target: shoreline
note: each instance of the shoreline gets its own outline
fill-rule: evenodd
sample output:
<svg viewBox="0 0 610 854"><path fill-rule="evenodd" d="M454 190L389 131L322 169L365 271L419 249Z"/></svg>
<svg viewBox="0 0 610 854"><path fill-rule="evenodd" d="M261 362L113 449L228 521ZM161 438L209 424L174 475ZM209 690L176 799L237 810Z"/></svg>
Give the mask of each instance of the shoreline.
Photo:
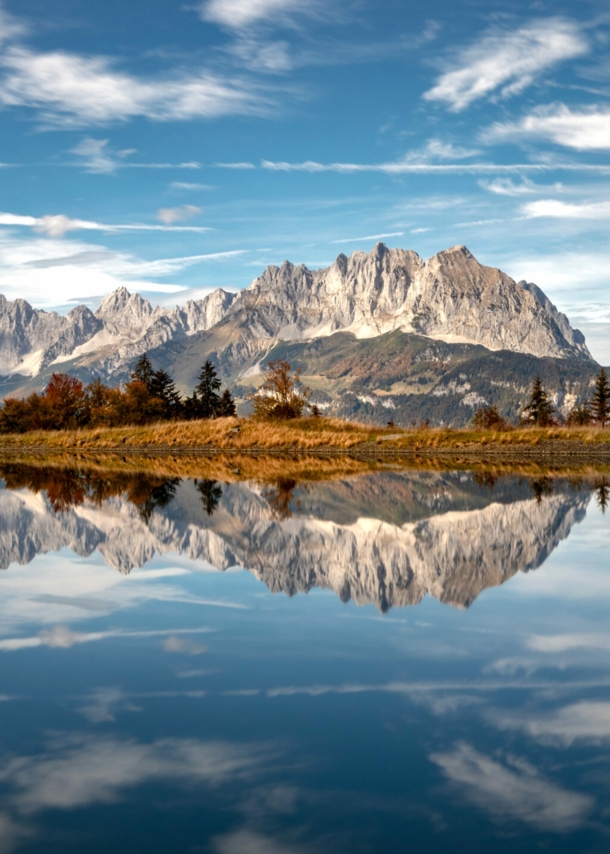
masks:
<svg viewBox="0 0 610 854"><path fill-rule="evenodd" d="M519 428L503 431L483 431L472 429L426 428L412 429L386 428L329 419L304 419L286 422L260 422L249 419L223 418L210 421L184 422L165 422L146 426L29 433L0 435L0 457L27 454L39 456L60 453L75 456L93 454L133 457L154 456L161 457L174 456L213 457L219 455L245 454L251 457L311 457L400 460L417 457L540 459L547 461L559 458L568 459L610 461L610 428L581 427Z"/></svg>

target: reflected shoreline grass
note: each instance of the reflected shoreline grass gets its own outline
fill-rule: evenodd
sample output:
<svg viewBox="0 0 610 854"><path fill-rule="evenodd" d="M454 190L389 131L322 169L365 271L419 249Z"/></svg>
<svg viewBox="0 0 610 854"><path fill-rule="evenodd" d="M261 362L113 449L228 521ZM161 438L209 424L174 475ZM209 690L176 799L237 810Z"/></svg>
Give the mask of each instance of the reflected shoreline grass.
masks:
<svg viewBox="0 0 610 854"><path fill-rule="evenodd" d="M78 470L100 474L146 474L154 477L205 478L226 483L253 481L261 484L274 483L280 478L293 478L304 483L336 480L382 471L469 471L485 480L492 481L506 476L564 478L578 482L595 482L610 475L610 458L600 459L577 456L534 457L513 455L505 457L475 454L414 453L398 455L380 453L363 456L351 454L321 455L313 453L265 454L240 451L207 453L179 452L118 453L110 449L92 452L68 452L59 450L15 449L8 453L0 447L0 478L3 468L22 465L36 469Z"/></svg>

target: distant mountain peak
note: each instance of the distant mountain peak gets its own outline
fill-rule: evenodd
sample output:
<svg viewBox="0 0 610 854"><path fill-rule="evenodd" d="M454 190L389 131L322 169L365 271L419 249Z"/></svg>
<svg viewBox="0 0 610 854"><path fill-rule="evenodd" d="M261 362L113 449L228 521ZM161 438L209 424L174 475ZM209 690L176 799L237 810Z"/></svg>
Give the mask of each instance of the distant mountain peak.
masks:
<svg viewBox="0 0 610 854"><path fill-rule="evenodd" d="M490 351L510 351L531 356L592 361L583 337L536 285L516 282L499 269L481 265L465 245L452 246L424 261L416 252L377 243L370 252L340 253L329 267L312 270L285 260L280 267L271 264L249 286L235 294L218 289L199 300L191 300L177 308L153 307L148 300L122 286L104 297L94 314L85 306L77 306L65 316L32 308L26 301L0 299L0 376L38 377L43 385L52 370L78 370L84 378L97 374L115 381L125 381L136 358L146 350L156 354L170 368L180 341L202 333L206 339L197 338L191 358L198 365L212 356L227 375L235 377L254 371L279 342L314 341L343 331L362 341L398 331L452 344L480 345ZM190 372L182 384L193 383Z"/></svg>

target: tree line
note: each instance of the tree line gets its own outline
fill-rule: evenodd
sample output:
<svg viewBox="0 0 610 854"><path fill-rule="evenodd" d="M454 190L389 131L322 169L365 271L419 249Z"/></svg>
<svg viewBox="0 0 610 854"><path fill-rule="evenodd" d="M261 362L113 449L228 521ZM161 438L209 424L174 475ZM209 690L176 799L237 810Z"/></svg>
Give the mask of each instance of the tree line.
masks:
<svg viewBox="0 0 610 854"><path fill-rule="evenodd" d="M585 426L594 425L605 427L610 421L610 382L603 366L596 379L592 396L572 408L565 421L557 411L539 376L533 382L529 400L521 415L521 425L542 427L557 426L565 423L568 426ZM473 426L479 429L508 429L511 425L502 417L496 406L480 407L475 413L472 420Z"/></svg>
<svg viewBox="0 0 610 854"><path fill-rule="evenodd" d="M197 383L191 395L185 398L178 392L171 376L163 369L154 370L148 355L144 354L137 361L129 381L122 387L109 387L98 378L86 385L79 379L66 373L54 373L43 392L31 394L24 399L7 397L0 411L0 433L22 433L34 430L54 430L131 425L140 425L167 420L188 420L234 416L236 412L235 404L228 388L220 393L221 383L214 365L208 360L200 370Z"/></svg>

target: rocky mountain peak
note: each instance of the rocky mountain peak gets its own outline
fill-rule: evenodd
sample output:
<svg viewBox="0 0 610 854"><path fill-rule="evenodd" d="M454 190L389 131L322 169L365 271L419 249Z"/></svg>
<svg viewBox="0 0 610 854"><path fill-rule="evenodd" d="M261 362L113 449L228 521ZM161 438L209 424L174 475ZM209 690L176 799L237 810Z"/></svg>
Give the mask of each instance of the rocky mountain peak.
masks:
<svg viewBox="0 0 610 854"><path fill-rule="evenodd" d="M490 350L510 350L538 356L591 358L582 337L546 298L522 286L498 269L481 265L464 244L450 247L424 262L414 251L388 247L379 241L369 253L356 251L348 258L341 253L329 268L314 270L284 262L281 267L270 266L233 303L229 314L240 316L240 334L245 345L241 353L264 349L275 339L293 340L315 338L343 330L351 332L358 338L369 338L397 330L416 333L441 340L482 345ZM251 324L254 340L244 339Z"/></svg>
<svg viewBox="0 0 610 854"><path fill-rule="evenodd" d="M114 334L141 329L147 325L155 311L149 301L144 299L138 293L132 294L124 287L120 287L103 299L94 315Z"/></svg>

